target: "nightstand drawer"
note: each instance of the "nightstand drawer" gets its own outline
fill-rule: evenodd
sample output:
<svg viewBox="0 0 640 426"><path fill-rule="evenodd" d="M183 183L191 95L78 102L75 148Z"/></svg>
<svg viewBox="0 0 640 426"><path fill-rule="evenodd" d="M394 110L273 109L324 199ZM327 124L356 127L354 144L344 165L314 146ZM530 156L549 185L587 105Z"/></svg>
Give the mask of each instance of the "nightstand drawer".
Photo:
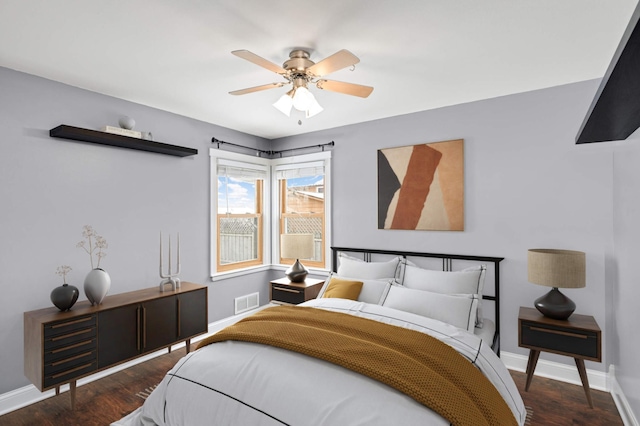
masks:
<svg viewBox="0 0 640 426"><path fill-rule="evenodd" d="M276 284L272 284L272 300L278 301L286 303L297 304L301 303L305 301L305 294L304 289L299 289L286 287Z"/></svg>
<svg viewBox="0 0 640 426"><path fill-rule="evenodd" d="M586 330L569 329L550 325L523 321L521 325L520 345L526 347L535 348L575 357L580 357L588 359L599 360L599 355L598 351L599 345L597 333Z"/></svg>

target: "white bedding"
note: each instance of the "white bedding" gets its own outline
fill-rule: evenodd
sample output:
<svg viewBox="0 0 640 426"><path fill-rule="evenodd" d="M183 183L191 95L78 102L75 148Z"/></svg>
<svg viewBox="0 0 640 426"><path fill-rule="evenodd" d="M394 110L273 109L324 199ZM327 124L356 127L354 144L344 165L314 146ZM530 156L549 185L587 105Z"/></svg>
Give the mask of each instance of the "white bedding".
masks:
<svg viewBox="0 0 640 426"><path fill-rule="evenodd" d="M183 357L167 375L141 408L113 424L118 426L159 425L197 425L204 424L227 425L365 425L369 426L397 424L408 425L449 425L448 421L411 398L370 378L321 360L269 346L244 342L226 341L206 346ZM519 424L524 424L526 413L521 397L504 364L479 337L439 321L377 305L338 299L314 299L302 305L347 313L427 333L449 344L474 363L492 382L508 404Z"/></svg>
<svg viewBox="0 0 640 426"><path fill-rule="evenodd" d="M495 333L495 323L491 319L485 318L483 320L483 328L475 327L474 332L475 335L481 338L484 342L490 346L492 346Z"/></svg>

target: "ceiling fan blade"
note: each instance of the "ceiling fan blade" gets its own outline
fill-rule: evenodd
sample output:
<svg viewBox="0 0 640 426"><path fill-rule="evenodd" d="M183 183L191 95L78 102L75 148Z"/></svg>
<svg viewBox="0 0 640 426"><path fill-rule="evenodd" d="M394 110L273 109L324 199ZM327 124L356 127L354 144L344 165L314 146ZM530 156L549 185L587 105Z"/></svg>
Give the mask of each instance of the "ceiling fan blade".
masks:
<svg viewBox="0 0 640 426"><path fill-rule="evenodd" d="M336 71L356 64L361 60L357 57L347 50L343 49L324 59L308 68L307 72L317 76L323 76Z"/></svg>
<svg viewBox="0 0 640 426"><path fill-rule="evenodd" d="M356 96L360 97L365 98L369 96L373 90L373 87L356 84L337 81L327 80L322 79L317 82L316 86L320 89Z"/></svg>
<svg viewBox="0 0 640 426"><path fill-rule="evenodd" d="M229 94L236 95L242 95L255 92L271 89L281 87L285 85L287 83L281 82L283 83L272 83L254 87L237 90L229 92Z"/></svg>
<svg viewBox="0 0 640 426"><path fill-rule="evenodd" d="M287 71L283 68L247 50L237 50L230 52L234 55L251 62L266 69L281 75L287 74Z"/></svg>

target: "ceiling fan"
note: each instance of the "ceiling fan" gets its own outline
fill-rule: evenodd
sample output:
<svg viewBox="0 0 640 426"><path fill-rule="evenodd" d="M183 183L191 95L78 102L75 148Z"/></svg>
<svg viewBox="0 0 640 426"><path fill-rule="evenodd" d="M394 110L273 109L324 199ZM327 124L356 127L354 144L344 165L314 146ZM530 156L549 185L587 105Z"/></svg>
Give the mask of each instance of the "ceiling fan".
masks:
<svg viewBox="0 0 640 426"><path fill-rule="evenodd" d="M247 50L237 50L230 53L282 76L286 81L267 84L229 92L233 95L241 95L285 86L291 83L293 87L272 105L289 117L292 107L304 112L307 118L314 116L323 110L313 95L308 89L308 84L315 84L319 89L366 98L373 91L373 87L356 84L324 79L323 76L358 63L360 59L348 51L343 49L316 63L311 60L308 51L300 49L290 51L289 58L281 67Z"/></svg>

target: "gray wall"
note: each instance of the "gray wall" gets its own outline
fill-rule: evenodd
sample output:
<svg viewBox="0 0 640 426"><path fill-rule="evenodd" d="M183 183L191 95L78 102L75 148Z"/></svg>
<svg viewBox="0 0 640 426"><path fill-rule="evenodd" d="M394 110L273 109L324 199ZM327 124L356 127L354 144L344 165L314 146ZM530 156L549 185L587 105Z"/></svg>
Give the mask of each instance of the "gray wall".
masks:
<svg viewBox="0 0 640 426"><path fill-rule="evenodd" d="M50 306L49 293L63 281L55 273L57 266L65 264L73 267L67 281L81 289L81 300L86 299L82 290L83 279L90 269L89 256L75 245L80 239L83 225L90 224L108 240L109 248L101 266L109 272L112 282L110 293L119 293L158 285L159 232L181 234L181 279L209 285L209 320L213 321L233 315L234 297L260 290L260 301L267 301L269 273L254 274L246 277L212 283L209 277L209 151L211 137L268 150L270 142L260 138L6 69L0 69L0 287L0 340L3 344L0 354L0 394L28 384L23 374L23 312ZM62 123L96 130L105 124L116 125L120 114L136 118L136 129L152 131L157 141L199 149L199 155L183 158L56 139L48 137L48 130Z"/></svg>
<svg viewBox="0 0 640 426"><path fill-rule="evenodd" d="M640 186L640 131L635 133L628 140L615 143L614 166L614 192L613 196L614 214L614 224L613 229L615 248L612 264L612 278L607 282L611 292L610 303L613 320L611 339L611 351L616 354L615 362L617 379L636 417L640 419L640 369L638 369L638 353L640 353L640 341L638 329L638 302L640 298L640 269L637 264L640 257L640 244L637 239L640 234L640 198L637 193Z"/></svg>
<svg viewBox="0 0 640 426"><path fill-rule="evenodd" d="M336 142L333 159L333 207L334 211L333 232L333 245L468 254L506 257L502 264L502 350L527 356L527 351L517 346L517 315L520 306L532 306L534 300L550 289L527 282L527 249L539 247L583 250L587 257L587 287L582 289L569 289L565 292L577 303L577 313L594 315L603 331L608 321L605 305L605 259L611 247L612 205L612 144L574 145L574 139L597 87L596 80L358 124L274 141L278 148L315 144L332 140ZM376 155L377 149L461 138L465 139L465 232L428 232L377 230L377 206ZM587 368L604 371L608 363L608 351L605 347L603 363L587 362ZM572 359L544 353L541 358L573 365Z"/></svg>

